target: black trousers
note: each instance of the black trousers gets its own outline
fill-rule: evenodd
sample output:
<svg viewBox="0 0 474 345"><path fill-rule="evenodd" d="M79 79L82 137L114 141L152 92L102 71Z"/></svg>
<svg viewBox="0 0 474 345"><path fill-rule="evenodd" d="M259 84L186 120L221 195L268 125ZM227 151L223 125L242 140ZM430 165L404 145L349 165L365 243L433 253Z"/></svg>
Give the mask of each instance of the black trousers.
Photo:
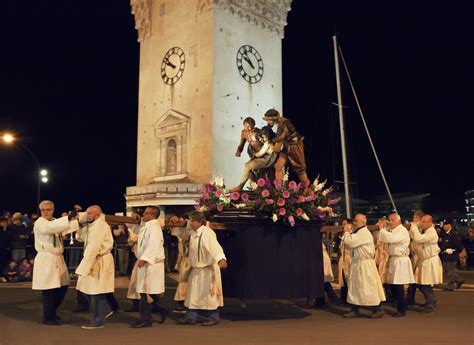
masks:
<svg viewBox="0 0 474 345"><path fill-rule="evenodd" d="M424 296L426 300L425 308L429 309L433 309L434 307L435 301L435 297L432 286L430 285L423 285L417 284L417 286L420 291Z"/></svg>
<svg viewBox="0 0 474 345"><path fill-rule="evenodd" d="M153 299L153 303L148 303L147 300L147 294L143 293L140 293L139 309L140 315L140 320L144 322L152 322L152 312L153 310L158 311L161 313L165 312L166 310L158 305L159 298L159 294L150 294L149 296Z"/></svg>
<svg viewBox="0 0 474 345"><path fill-rule="evenodd" d="M340 290L340 298L344 303L347 302L347 298L348 290L347 281L346 283L344 272L342 272L343 281L343 285Z"/></svg>
<svg viewBox="0 0 474 345"><path fill-rule="evenodd" d="M43 321L55 321L57 318L57 309L64 299L68 289L68 286L63 286L59 288L50 289L46 290L42 290L43 308Z"/></svg>
<svg viewBox="0 0 474 345"><path fill-rule="evenodd" d="M407 308L406 306L406 302L404 296L404 285L393 284L389 284L392 297L397 301L397 312L404 313L405 313Z"/></svg>
<svg viewBox="0 0 474 345"><path fill-rule="evenodd" d="M416 303L415 302L415 293L416 295L417 284L410 284L408 288L407 293L406 299L407 303L412 304Z"/></svg>

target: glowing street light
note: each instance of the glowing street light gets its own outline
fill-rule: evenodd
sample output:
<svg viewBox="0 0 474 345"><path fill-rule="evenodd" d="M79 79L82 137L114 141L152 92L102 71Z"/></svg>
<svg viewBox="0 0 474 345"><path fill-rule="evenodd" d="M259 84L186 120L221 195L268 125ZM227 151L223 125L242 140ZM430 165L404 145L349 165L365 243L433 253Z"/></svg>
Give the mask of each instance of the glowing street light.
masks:
<svg viewBox="0 0 474 345"><path fill-rule="evenodd" d="M10 144L15 140L15 138L12 134L8 133L5 133L2 137L2 139L5 143Z"/></svg>
<svg viewBox="0 0 474 345"><path fill-rule="evenodd" d="M17 140L13 134L9 133L5 133L0 137L3 142L7 144L15 144L26 151L33 159L34 160L37 167L38 176L37 189L37 204L36 202L37 207L38 207L40 200L40 196L41 182L46 183L48 182L48 177L46 177L48 173L46 169L41 169L37 158L31 150L26 146L18 142L14 142Z"/></svg>

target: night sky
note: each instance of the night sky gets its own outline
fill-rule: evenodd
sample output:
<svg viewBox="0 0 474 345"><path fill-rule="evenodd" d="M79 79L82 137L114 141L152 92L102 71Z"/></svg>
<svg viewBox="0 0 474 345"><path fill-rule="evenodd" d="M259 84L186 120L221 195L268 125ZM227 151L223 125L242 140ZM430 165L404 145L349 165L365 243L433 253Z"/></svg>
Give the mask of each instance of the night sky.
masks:
<svg viewBox="0 0 474 345"><path fill-rule="evenodd" d="M297 0L292 4L283 42L283 114L292 119L305 138L306 156L310 178L319 172L331 182L342 178L337 107L330 103L337 102L332 41L332 34L337 34L383 167L393 193L432 193L430 205L433 209L462 210L464 203L464 191L474 188L472 174L474 166L472 156L472 126L467 125L472 115L472 76L466 55L470 43L468 11L453 5L441 7L403 2L380 2ZM75 202L84 206L94 203L101 204L106 212L124 211L125 186L135 185L139 46L129 1L105 0L90 2L73 0L11 1L3 3L1 26L0 132L7 130L16 133L20 142L34 152L42 166L50 170L50 183L42 186L42 197L56 201L57 211L70 209ZM384 193L384 188L345 75L342 81L347 130L350 172L355 194L362 198ZM0 148L0 209L33 211L36 201L36 167L32 158L18 146L6 147L2 144Z"/></svg>

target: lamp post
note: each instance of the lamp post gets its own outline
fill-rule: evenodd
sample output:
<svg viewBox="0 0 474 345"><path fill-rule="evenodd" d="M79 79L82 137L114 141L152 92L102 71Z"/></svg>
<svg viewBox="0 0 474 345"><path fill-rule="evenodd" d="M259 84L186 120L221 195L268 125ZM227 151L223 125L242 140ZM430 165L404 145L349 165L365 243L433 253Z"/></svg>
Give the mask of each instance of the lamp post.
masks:
<svg viewBox="0 0 474 345"><path fill-rule="evenodd" d="M44 182L44 183L48 182L48 171L41 168L39 162L37 158L31 150L26 146L16 141L15 136L9 133L4 133L1 138L5 144L15 144L26 151L33 159L36 165L37 169L38 176L37 185L37 198L36 207L39 207L40 199L41 187L41 183Z"/></svg>

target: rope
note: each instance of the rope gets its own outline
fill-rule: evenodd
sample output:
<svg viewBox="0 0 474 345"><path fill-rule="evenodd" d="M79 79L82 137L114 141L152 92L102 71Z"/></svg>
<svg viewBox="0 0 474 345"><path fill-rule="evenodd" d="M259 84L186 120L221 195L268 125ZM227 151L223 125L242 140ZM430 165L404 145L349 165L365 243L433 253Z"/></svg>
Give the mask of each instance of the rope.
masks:
<svg viewBox="0 0 474 345"><path fill-rule="evenodd" d="M338 49L350 84L359 112L370 143L373 152L380 172L388 194L392 205L395 212L397 212L396 206L393 199L391 192L386 179L373 143L371 136L368 129L357 95L347 66L341 49L338 45Z"/></svg>

